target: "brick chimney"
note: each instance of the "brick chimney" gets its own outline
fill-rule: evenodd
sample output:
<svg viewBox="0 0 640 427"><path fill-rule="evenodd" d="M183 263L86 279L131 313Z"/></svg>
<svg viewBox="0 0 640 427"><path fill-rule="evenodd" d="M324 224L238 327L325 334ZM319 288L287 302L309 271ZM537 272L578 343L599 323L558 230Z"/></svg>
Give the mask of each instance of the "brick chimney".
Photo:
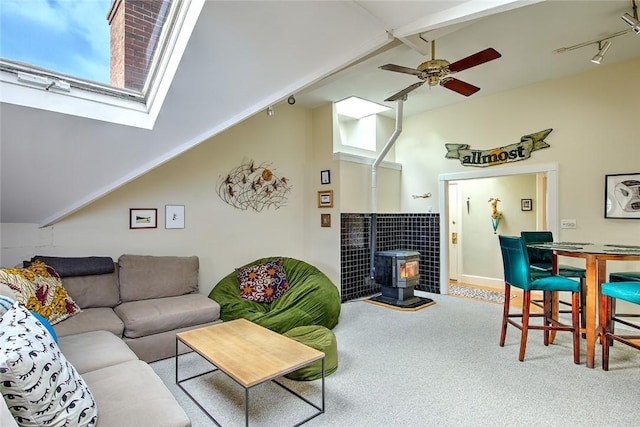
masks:
<svg viewBox="0 0 640 427"><path fill-rule="evenodd" d="M143 89L160 33L172 0L113 0L111 8L107 16L107 20L111 28L111 39L110 82L112 86L141 91Z"/></svg>

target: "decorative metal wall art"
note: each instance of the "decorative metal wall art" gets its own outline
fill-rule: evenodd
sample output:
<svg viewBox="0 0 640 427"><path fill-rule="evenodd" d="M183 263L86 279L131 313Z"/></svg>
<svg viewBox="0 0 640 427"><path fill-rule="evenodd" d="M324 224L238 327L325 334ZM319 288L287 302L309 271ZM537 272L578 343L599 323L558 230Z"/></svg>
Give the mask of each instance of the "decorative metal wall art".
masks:
<svg viewBox="0 0 640 427"><path fill-rule="evenodd" d="M550 145L543 140L550 134L553 129L552 128L522 136L520 142L497 148L486 150L471 150L469 144L445 144L447 151L445 158L454 159L459 159L463 166L483 167L492 166L529 159L533 151L550 147Z"/></svg>
<svg viewBox="0 0 640 427"><path fill-rule="evenodd" d="M272 208L277 209L286 205L288 192L293 188L286 177L277 175L270 163L264 162L256 166L254 160L248 160L234 168L225 176L218 179L217 192L220 198L226 203L238 209L245 210L252 209L258 213L265 208Z"/></svg>

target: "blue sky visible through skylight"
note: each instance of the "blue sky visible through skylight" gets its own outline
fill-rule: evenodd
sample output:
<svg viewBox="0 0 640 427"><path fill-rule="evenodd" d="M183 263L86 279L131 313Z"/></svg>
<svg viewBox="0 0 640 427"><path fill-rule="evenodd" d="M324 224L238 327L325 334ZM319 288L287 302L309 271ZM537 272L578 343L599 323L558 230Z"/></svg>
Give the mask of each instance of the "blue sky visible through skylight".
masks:
<svg viewBox="0 0 640 427"><path fill-rule="evenodd" d="M112 0L0 0L0 58L25 63L48 69L52 71L108 85L110 81L110 29L107 19Z"/></svg>

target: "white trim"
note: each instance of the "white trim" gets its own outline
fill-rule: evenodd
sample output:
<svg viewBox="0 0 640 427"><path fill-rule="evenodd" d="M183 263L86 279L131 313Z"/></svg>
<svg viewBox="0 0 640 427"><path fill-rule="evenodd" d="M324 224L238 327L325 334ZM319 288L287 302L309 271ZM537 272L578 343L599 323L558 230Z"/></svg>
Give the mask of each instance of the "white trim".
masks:
<svg viewBox="0 0 640 427"><path fill-rule="evenodd" d="M376 159L357 155L349 153L339 152L333 152L333 160L346 161L354 163L363 164L371 166ZM394 162L386 161L382 161L379 166L382 167L397 170L402 170L402 164Z"/></svg>
<svg viewBox="0 0 640 427"><path fill-rule="evenodd" d="M495 288L499 290L502 290L504 286L504 282L502 280L498 279L480 276L468 275L459 275L459 281L467 284L490 287Z"/></svg>
<svg viewBox="0 0 640 427"><path fill-rule="evenodd" d="M449 274L448 253L446 249L448 246L447 237L449 234L447 192L448 181L452 181L505 176L545 173L547 177L547 219L548 229L556 236L558 232L558 163L551 163L549 164L535 164L505 168L488 168L466 172L462 172L443 174L438 175L440 221L441 225L440 230L440 294L447 294Z"/></svg>

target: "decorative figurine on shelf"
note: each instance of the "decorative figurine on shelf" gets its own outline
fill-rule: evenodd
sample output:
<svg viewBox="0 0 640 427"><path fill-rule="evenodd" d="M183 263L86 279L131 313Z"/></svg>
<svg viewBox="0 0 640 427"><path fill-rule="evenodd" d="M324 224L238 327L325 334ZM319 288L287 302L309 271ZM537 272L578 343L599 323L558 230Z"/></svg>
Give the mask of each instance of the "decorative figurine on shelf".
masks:
<svg viewBox="0 0 640 427"><path fill-rule="evenodd" d="M497 206L500 201L500 199L496 198L490 198L488 201L491 205L492 210L491 215L491 219L494 232L494 234L497 234L497 230L500 222L500 220L503 216L502 212L498 211Z"/></svg>

